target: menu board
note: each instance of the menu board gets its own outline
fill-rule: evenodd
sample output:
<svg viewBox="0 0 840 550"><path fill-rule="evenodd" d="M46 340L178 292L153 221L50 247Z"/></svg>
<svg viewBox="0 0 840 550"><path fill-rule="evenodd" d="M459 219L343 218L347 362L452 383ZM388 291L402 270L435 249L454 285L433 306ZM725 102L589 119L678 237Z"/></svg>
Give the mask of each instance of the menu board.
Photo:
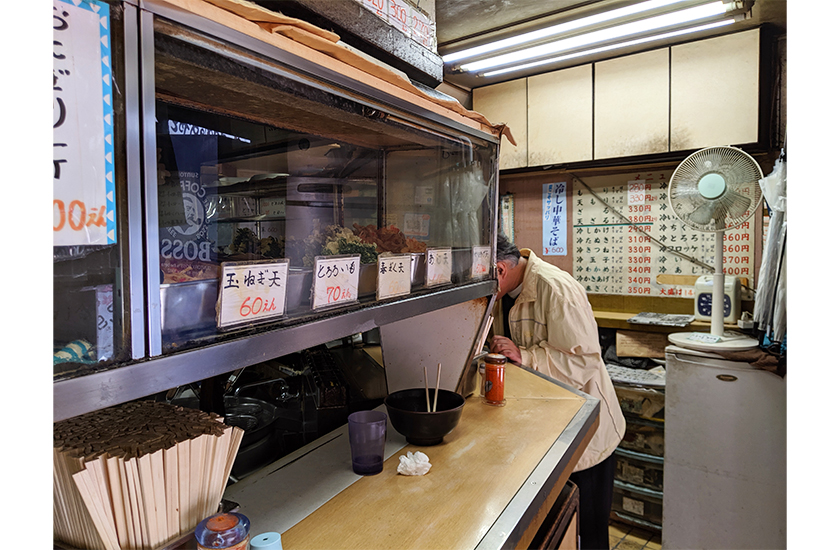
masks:
<svg viewBox="0 0 840 550"><path fill-rule="evenodd" d="M713 273L690 261L686 256L713 267L715 259L715 233L695 231L681 222L669 206L667 190L673 170L666 170L614 175L572 178L571 210L573 218L569 246L573 256L573 274L589 293L692 298L694 294L694 277ZM754 272L756 235L754 219L738 227L724 232L723 266L725 274L751 278Z"/></svg>

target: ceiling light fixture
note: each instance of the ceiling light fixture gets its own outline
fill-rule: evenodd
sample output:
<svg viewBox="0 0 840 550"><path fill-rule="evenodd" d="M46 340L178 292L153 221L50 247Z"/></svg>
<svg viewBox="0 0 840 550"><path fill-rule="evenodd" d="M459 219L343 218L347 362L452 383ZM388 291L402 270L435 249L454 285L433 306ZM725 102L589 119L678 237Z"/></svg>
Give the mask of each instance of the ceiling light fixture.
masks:
<svg viewBox="0 0 840 550"><path fill-rule="evenodd" d="M565 55L486 72L479 76L488 77L531 68L542 65L564 61L575 58L602 53L608 51L637 45L658 40L668 39L685 34L700 32L706 30L731 24L735 22L736 18L729 18L721 21L648 37L633 40L577 52Z"/></svg>
<svg viewBox="0 0 840 550"><path fill-rule="evenodd" d="M617 19L627 17L673 4L683 3L687 0L649 0L644 2L566 22L486 44L447 54L442 56L443 63L449 63L516 46L541 39Z"/></svg>
<svg viewBox="0 0 840 550"><path fill-rule="evenodd" d="M528 60L607 41L699 20L725 14L727 9L722 2L719 1L667 14L662 15L559 40L545 44L461 65L463 71L473 72Z"/></svg>

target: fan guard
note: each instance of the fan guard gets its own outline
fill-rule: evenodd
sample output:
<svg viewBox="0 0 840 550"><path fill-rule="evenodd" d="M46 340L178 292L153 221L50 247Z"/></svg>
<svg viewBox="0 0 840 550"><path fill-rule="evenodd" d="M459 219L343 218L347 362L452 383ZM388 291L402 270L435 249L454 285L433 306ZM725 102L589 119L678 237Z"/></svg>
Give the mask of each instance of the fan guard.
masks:
<svg viewBox="0 0 840 550"><path fill-rule="evenodd" d="M758 182L763 176L760 166L750 155L735 147L719 146L702 149L690 155L678 165L671 178L668 190L668 198L671 209L683 223L696 230L707 232L719 232L740 226L750 218L761 203L761 190Z"/></svg>

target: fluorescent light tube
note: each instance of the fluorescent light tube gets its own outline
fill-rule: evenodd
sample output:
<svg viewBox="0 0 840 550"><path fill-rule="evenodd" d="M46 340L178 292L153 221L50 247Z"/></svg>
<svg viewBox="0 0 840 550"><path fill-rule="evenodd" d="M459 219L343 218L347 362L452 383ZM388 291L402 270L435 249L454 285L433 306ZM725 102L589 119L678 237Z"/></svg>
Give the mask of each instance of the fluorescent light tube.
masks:
<svg viewBox="0 0 840 550"><path fill-rule="evenodd" d="M597 43L684 23L725 13L725 7L720 1L711 3L614 27L608 28L556 41L546 44L461 65L462 70L472 72L519 62Z"/></svg>
<svg viewBox="0 0 840 550"><path fill-rule="evenodd" d="M479 76L489 77L519 70L532 68L538 66L567 60L608 51L637 45L658 40L667 39L682 35L706 30L731 24L735 22L735 18L730 18L721 21L662 34L605 46L547 59L486 72Z"/></svg>
<svg viewBox="0 0 840 550"><path fill-rule="evenodd" d="M648 1L574 20L551 26L512 37L467 49L447 54L441 57L444 63L456 61L502 49L513 47L518 45L578 29L619 18L626 17L650 10L685 1L686 0L648 0Z"/></svg>

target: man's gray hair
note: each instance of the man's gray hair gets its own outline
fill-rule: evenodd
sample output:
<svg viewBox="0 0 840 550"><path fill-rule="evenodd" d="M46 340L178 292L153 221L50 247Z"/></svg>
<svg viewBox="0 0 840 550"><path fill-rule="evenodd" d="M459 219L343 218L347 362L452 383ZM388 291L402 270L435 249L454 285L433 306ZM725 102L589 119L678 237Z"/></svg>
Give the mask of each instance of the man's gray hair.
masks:
<svg viewBox="0 0 840 550"><path fill-rule="evenodd" d="M496 255L496 261L503 261L515 266L518 264L521 255L517 246L502 233L498 232L497 238Z"/></svg>

